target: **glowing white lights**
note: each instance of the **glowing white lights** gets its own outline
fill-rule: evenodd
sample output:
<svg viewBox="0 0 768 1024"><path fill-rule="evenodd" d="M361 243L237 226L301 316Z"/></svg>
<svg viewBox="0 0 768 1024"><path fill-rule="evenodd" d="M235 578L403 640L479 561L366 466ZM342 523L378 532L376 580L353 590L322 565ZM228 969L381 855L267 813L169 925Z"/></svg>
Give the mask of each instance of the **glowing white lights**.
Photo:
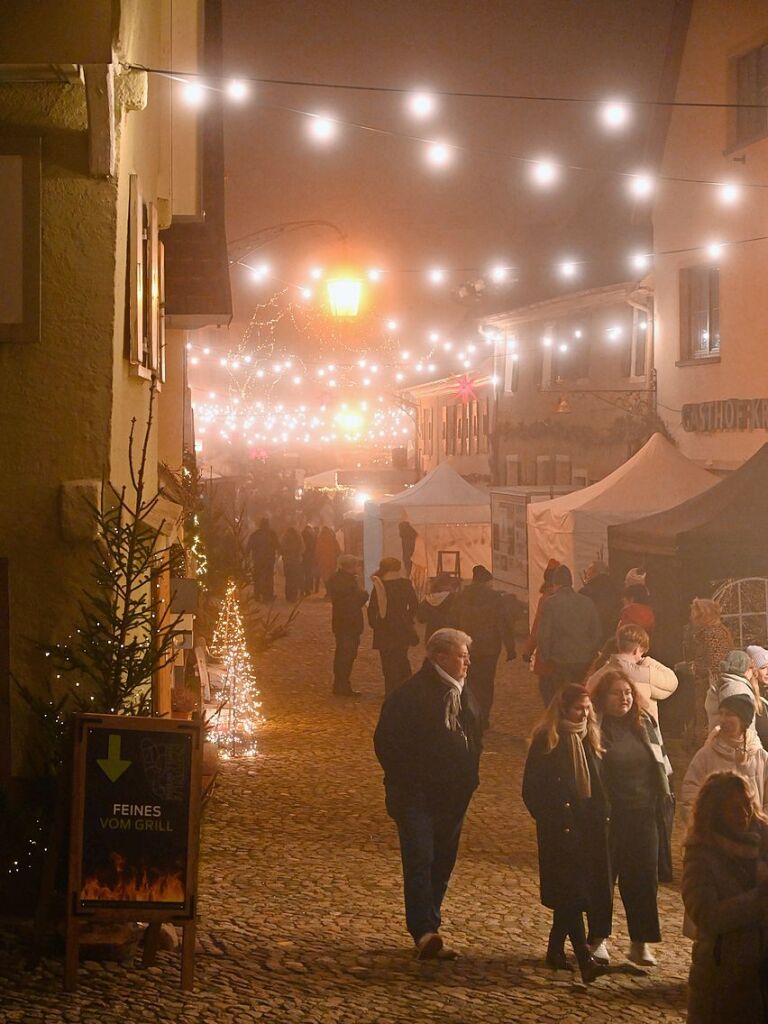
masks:
<svg viewBox="0 0 768 1024"><path fill-rule="evenodd" d="M545 348L552 348L552 338L548 336L545 336L541 338L542 344Z"/></svg>
<svg viewBox="0 0 768 1024"><path fill-rule="evenodd" d="M734 183L722 183L718 188L718 196L721 202L726 205L733 205L740 201L742 197L742 190L740 186Z"/></svg>
<svg viewBox="0 0 768 1024"><path fill-rule="evenodd" d="M204 104L206 97L206 90L202 83L195 81L186 81L182 88L182 95L185 102L192 107L199 107Z"/></svg>
<svg viewBox="0 0 768 1024"><path fill-rule="evenodd" d="M630 258L631 265L635 270L644 271L650 268L651 264L651 258L650 254L644 253L634 253Z"/></svg>
<svg viewBox="0 0 768 1024"><path fill-rule="evenodd" d="M550 159L540 159L531 164L529 173L533 183L540 187L549 187L555 184L558 180L560 176L560 169L558 164Z"/></svg>
<svg viewBox="0 0 768 1024"><path fill-rule="evenodd" d="M718 242L711 242L706 247L706 254L709 259L716 260L722 255L723 244Z"/></svg>
<svg viewBox="0 0 768 1024"><path fill-rule="evenodd" d="M326 143L331 141L337 137L339 128L338 122L326 114L309 114L308 132L315 141L322 143Z"/></svg>
<svg viewBox="0 0 768 1024"><path fill-rule="evenodd" d="M496 265L491 268L490 274L491 280L495 283L502 283L508 279L508 268L502 265Z"/></svg>
<svg viewBox="0 0 768 1024"><path fill-rule="evenodd" d="M630 119L630 108L628 104L620 100L613 99L606 101L601 105L599 113L602 124L609 130L614 131L618 131L626 127Z"/></svg>
<svg viewBox="0 0 768 1024"><path fill-rule="evenodd" d="M428 336L430 342L435 343L439 341L440 337L439 332L435 331L431 331Z"/></svg>
<svg viewBox="0 0 768 1024"><path fill-rule="evenodd" d="M309 272L309 276L314 280L318 280L322 279L323 275L323 270L320 266L316 266L311 268Z"/></svg>
<svg viewBox="0 0 768 1024"><path fill-rule="evenodd" d="M301 298L305 300L310 300L313 296L313 292L311 288L307 287L300 287L299 291Z"/></svg>
<svg viewBox="0 0 768 1024"><path fill-rule="evenodd" d="M655 189L655 179L650 175L644 172L640 172L629 176L628 181L628 187L630 192L635 198L642 199L650 197L653 193Z"/></svg>
<svg viewBox="0 0 768 1024"><path fill-rule="evenodd" d="M622 335L622 327L615 325L608 328L606 333L609 340L614 341L619 339Z"/></svg>
<svg viewBox="0 0 768 1024"><path fill-rule="evenodd" d="M379 268L370 268L367 272L367 277L371 282L375 283L381 280L382 272Z"/></svg>
<svg viewBox="0 0 768 1024"><path fill-rule="evenodd" d="M446 279L446 272L441 268L436 267L429 270L428 274L428 278L431 284L435 285L439 285L444 283Z"/></svg>
<svg viewBox="0 0 768 1024"><path fill-rule="evenodd" d="M559 346L559 351L562 353L567 353L569 350L569 346L565 343L561 343Z"/></svg>
<svg viewBox="0 0 768 1024"><path fill-rule="evenodd" d="M432 94L425 91L416 91L408 96L406 103L407 108L410 114L415 118L419 120L425 120L433 116L437 108L437 98Z"/></svg>
<svg viewBox="0 0 768 1024"><path fill-rule="evenodd" d="M567 260L561 262L558 266L558 270L561 276L567 279L570 279L576 276L578 267L575 261Z"/></svg>
<svg viewBox="0 0 768 1024"><path fill-rule="evenodd" d="M250 94L250 88L248 83L242 80L235 79L228 82L226 86L226 93L229 98L236 102L243 102Z"/></svg>
<svg viewBox="0 0 768 1024"><path fill-rule="evenodd" d="M425 158L430 165L437 168L442 168L447 166L452 162L454 155L453 148L447 143L440 141L435 141L427 144L425 152Z"/></svg>
<svg viewBox="0 0 768 1024"><path fill-rule="evenodd" d="M452 350L452 343L449 341L445 341L442 346L443 350L447 352Z"/></svg>
<svg viewBox="0 0 768 1024"><path fill-rule="evenodd" d="M251 269L252 276L255 281L260 282L264 281L269 275L271 271L271 266L267 263L262 263L258 266Z"/></svg>
<svg viewBox="0 0 768 1024"><path fill-rule="evenodd" d="M392 331L396 331L399 326L398 321L394 319L389 319L386 323L387 330Z"/></svg>

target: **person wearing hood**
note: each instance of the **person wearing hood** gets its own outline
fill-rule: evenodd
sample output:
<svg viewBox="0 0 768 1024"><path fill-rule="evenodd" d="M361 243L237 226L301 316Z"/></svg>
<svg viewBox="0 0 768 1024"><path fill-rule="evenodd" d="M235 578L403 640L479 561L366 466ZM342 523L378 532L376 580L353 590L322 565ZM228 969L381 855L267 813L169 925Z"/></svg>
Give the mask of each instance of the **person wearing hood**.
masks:
<svg viewBox="0 0 768 1024"><path fill-rule="evenodd" d="M714 676L705 699L705 707L710 732L717 723L717 714L724 687L728 687L730 692L742 692L751 697L756 714L754 727L764 747L768 745L768 716L761 700L751 659L745 651L733 650L720 662L720 676Z"/></svg>
<svg viewBox="0 0 768 1024"><path fill-rule="evenodd" d="M473 569L472 582L455 597L451 607L449 619L450 625L469 634L473 638L472 661L467 678L468 685L475 695L481 710L481 722L484 729L488 728L494 695L495 677L499 655L503 645L508 662L516 657L514 630L516 600L493 590L493 575L484 565L475 565Z"/></svg>
<svg viewBox="0 0 768 1024"><path fill-rule="evenodd" d="M617 653L610 655L604 665L590 676L585 684L590 692L594 691L605 673L619 671L626 674L637 690L640 703L643 709L648 712L658 725L659 717L657 702L670 697L678 688L678 679L674 671L646 654L650 645L648 633L637 625L626 625L619 628L616 634Z"/></svg>
<svg viewBox="0 0 768 1024"><path fill-rule="evenodd" d="M537 634L537 649L543 661L550 663L547 672L540 677L540 689L542 698L546 707L559 687L569 682L582 683L601 644L601 624L595 605L589 598L574 592L572 575L568 566L560 565L554 571L552 580L555 590L543 603Z"/></svg>
<svg viewBox="0 0 768 1024"><path fill-rule="evenodd" d="M768 947L768 821L745 778L733 771L723 771L712 775L703 783L694 807L692 824L685 841L681 890L685 911L684 934L694 940L688 986L688 1024L763 1024L768 1018L768 993L766 984L765 951Z"/></svg>
<svg viewBox="0 0 768 1024"><path fill-rule="evenodd" d="M440 929L442 904L457 856L462 825L469 802L479 783L479 765L482 742L474 697L465 683L472 639L458 630L446 628L435 631L427 643L426 657L422 667L385 699L374 735L374 751L384 771L386 809L397 825L400 843L407 928L415 943L417 959L453 959L456 954L444 947Z"/></svg>
<svg viewBox="0 0 768 1024"><path fill-rule="evenodd" d="M750 780L755 788L759 805L764 809L768 806L768 753L761 744L753 725L755 710L754 696L744 690L742 683L726 681L720 688L718 717L719 721L700 750L692 758L682 783L680 804L683 820L687 819L706 778L714 772L734 771Z"/></svg>
<svg viewBox="0 0 768 1024"><path fill-rule="evenodd" d="M402 565L399 559L392 557L384 557L372 578L373 588L367 611L368 621L373 631L373 648L379 651L385 687L385 695L389 695L403 682L411 676L411 668L408 656L408 648L417 644L419 639L415 629L414 619L418 604L418 599L411 581L401 576Z"/></svg>
<svg viewBox="0 0 768 1024"><path fill-rule="evenodd" d="M419 604L416 615L418 621L425 624L424 637L425 644L436 630L447 626L449 615L455 595L453 590L451 577L446 573L441 573L430 582L430 592Z"/></svg>
<svg viewBox="0 0 768 1024"><path fill-rule="evenodd" d="M758 645L750 645L745 649L751 660L753 669L753 680L756 685L759 697L764 709L768 709L768 650Z"/></svg>
<svg viewBox="0 0 768 1024"><path fill-rule="evenodd" d="M629 624L639 625L650 634L655 626L655 615L651 604L650 593L644 584L637 583L625 587L622 596L623 606L619 616L617 628Z"/></svg>
<svg viewBox="0 0 768 1024"><path fill-rule="evenodd" d="M601 643L603 643L611 636L615 629L620 603L618 590L610 576L608 567L603 561L597 561L590 564L582 575L583 585L579 593L584 596L589 597L594 603L599 615L602 629Z"/></svg>

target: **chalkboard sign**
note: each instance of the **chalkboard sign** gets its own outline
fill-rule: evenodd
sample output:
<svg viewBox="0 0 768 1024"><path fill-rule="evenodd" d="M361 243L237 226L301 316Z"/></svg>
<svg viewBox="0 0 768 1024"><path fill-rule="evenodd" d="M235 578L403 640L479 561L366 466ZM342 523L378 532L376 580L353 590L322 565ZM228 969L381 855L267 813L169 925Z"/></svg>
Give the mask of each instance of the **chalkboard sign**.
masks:
<svg viewBox="0 0 768 1024"><path fill-rule="evenodd" d="M194 922L197 894L201 773L202 728L199 722L118 716L117 715L75 715L67 918L76 942L77 918L107 912L111 918L148 921Z"/></svg>

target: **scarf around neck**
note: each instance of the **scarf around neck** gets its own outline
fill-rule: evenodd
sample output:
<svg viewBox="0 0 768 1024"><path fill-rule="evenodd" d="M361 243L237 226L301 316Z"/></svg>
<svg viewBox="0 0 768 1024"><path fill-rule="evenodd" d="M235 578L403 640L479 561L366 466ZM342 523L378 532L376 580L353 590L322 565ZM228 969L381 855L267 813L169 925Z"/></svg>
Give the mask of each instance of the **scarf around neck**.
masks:
<svg viewBox="0 0 768 1024"><path fill-rule="evenodd" d="M562 718L559 727L559 731L562 739L567 743L570 754L577 794L580 799L589 799L592 794L590 774L583 741L587 738L587 719L578 725Z"/></svg>
<svg viewBox="0 0 768 1024"><path fill-rule="evenodd" d="M445 696L444 721L446 728L450 731L461 731L460 717L461 703L461 697L465 680L456 680L446 672L436 663L431 662L438 675L447 687Z"/></svg>
<svg viewBox="0 0 768 1024"><path fill-rule="evenodd" d="M382 576L374 575L371 577L374 590L377 596L378 610L381 618L385 619L387 615L388 602L387 597L387 591L383 581L386 581L400 578L399 572L394 571L386 573Z"/></svg>

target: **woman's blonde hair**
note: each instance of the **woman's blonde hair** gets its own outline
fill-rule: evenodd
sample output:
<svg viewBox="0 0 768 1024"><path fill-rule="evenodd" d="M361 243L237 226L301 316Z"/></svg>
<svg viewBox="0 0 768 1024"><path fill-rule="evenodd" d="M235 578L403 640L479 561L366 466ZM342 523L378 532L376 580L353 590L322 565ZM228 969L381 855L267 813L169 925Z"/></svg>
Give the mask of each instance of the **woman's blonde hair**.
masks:
<svg viewBox="0 0 768 1024"><path fill-rule="evenodd" d="M709 840L715 834L722 831L724 805L729 801L739 797L749 804L754 818L768 824L768 819L759 805L754 785L750 780L733 771L724 771L711 774L707 777L698 793L693 809L692 819L688 834L688 839Z"/></svg>
<svg viewBox="0 0 768 1024"><path fill-rule="evenodd" d="M721 609L717 602L711 599L704 599L696 597L691 603L690 616L691 623L696 626L710 626L715 625L721 621Z"/></svg>
<svg viewBox="0 0 768 1024"><path fill-rule="evenodd" d="M589 697L588 689L579 684L572 683L565 685L558 690L531 733L530 740L531 744L539 735L544 735L545 751L550 752L558 745L560 738L559 727L571 706L579 699L585 696ZM587 720L587 740L597 755L601 756L603 752L599 725L590 701L590 707Z"/></svg>

